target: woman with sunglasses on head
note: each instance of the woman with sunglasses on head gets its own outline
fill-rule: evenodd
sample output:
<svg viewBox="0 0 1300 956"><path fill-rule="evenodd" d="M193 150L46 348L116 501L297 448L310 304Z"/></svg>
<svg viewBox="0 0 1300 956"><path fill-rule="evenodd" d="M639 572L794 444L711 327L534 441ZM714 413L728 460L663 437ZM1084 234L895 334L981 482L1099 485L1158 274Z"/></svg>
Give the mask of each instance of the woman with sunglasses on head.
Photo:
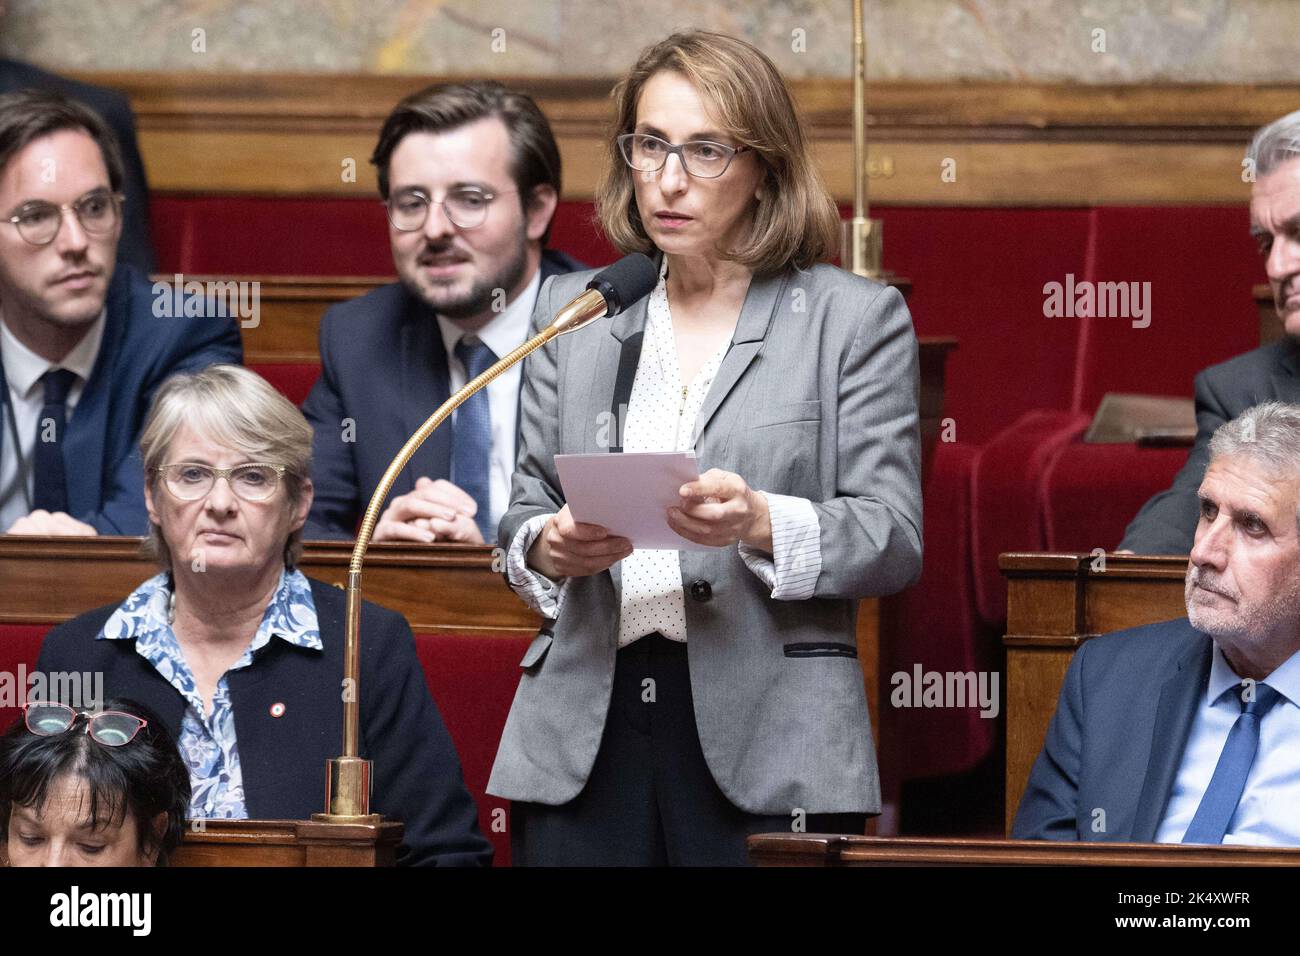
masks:
<svg viewBox="0 0 1300 956"><path fill-rule="evenodd" d="M163 866L180 841L190 798L190 779L173 737L153 711L134 701L114 698L94 713L80 712L60 703L28 702L20 719L0 739L0 831L10 866Z"/></svg>
<svg viewBox="0 0 1300 956"><path fill-rule="evenodd" d="M218 365L166 381L155 398L141 438L147 508L152 528L148 548L163 569L120 603L88 612L48 634L37 665L43 672L101 670L108 694L129 696L153 707L176 738L192 784L190 818L304 819L324 809L324 767L341 749L345 593L329 584L309 579L295 568L302 551L301 532L312 502L310 427L297 409L254 372L236 366ZM457 755L424 680L409 626L400 615L368 603L362 607L361 755L373 761L374 810L406 825L399 865L478 865L490 862L491 848L478 829L476 808L464 785Z"/></svg>

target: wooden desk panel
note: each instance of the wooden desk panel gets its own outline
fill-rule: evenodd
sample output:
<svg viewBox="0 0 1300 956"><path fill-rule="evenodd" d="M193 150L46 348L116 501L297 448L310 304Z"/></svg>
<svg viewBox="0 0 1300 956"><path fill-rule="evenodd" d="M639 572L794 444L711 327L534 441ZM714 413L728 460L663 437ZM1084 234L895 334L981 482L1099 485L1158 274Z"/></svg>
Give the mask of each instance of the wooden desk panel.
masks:
<svg viewBox="0 0 1300 956"><path fill-rule="evenodd" d="M476 545L375 544L369 550L363 576L363 596L403 614L416 632L465 632L513 636L536 631L542 620L507 587L500 573L492 569L493 549ZM125 537L47 538L0 535L0 623L58 624L94 607L123 600L137 585L157 572L156 566L140 556L141 539ZM301 568L307 575L344 587L352 548L347 542L307 542Z"/></svg>
<svg viewBox="0 0 1300 956"><path fill-rule="evenodd" d="M976 839L908 838L779 833L749 836L748 847L751 861L760 866L1096 866L1113 867L1300 866L1300 849L1224 846L1166 845L1119 843L1070 843Z"/></svg>
<svg viewBox="0 0 1300 956"><path fill-rule="evenodd" d="M952 80L925 82L874 79L869 84L869 167L873 202L901 204L1039 206L1247 203L1249 186L1223 170L1239 169L1243 148L1256 128L1295 107L1296 84L1082 84ZM125 92L135 110L141 148L153 188L168 193L376 196L374 170L361 161L353 183L340 176L339 158L369 156L383 119L401 97L448 76L244 73L221 70L78 72L75 78ZM594 197L607 145L612 77L503 76L499 79L534 96L552 125L564 161L566 199ZM808 127L814 156L829 189L840 202L852 200L852 83L838 77L790 79L791 92ZM933 169L941 156L955 157L964 171L957 182L942 182Z"/></svg>
<svg viewBox="0 0 1300 956"><path fill-rule="evenodd" d="M232 282L258 282L258 325L241 329L246 364L319 364L318 329L323 313L333 305L353 299L392 281L392 277L230 276L194 275L186 273L183 280L203 283ZM175 283L175 275L158 274L152 277L155 281Z"/></svg>
<svg viewBox="0 0 1300 956"><path fill-rule="evenodd" d="M386 822L374 825L341 825L304 821L212 819L201 821L202 829L186 829L181 844L169 860L169 865L177 867L306 867L331 866L364 867L394 866L404 827L400 822Z"/></svg>
<svg viewBox="0 0 1300 956"><path fill-rule="evenodd" d="M1185 616L1184 585L1187 558L1106 554L1103 559L1082 553L1004 553L998 562L1008 582L1008 621L1005 639L1007 662L1006 828L1009 833L1033 763L1040 751L1072 654L1083 641L1101 634Z"/></svg>

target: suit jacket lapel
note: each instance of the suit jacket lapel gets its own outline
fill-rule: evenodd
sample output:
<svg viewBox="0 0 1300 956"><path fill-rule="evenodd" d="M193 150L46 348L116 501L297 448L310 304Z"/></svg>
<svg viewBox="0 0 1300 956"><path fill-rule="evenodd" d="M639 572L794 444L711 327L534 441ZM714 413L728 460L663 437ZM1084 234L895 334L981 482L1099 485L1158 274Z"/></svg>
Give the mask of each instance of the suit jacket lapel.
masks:
<svg viewBox="0 0 1300 956"><path fill-rule="evenodd" d="M1194 719L1207 684L1211 661L1212 641L1207 635L1197 633L1197 638L1180 658L1176 670L1164 683L1158 701L1146 776L1137 805L1131 839L1138 842L1152 842L1164 814Z"/></svg>
<svg viewBox="0 0 1300 956"><path fill-rule="evenodd" d="M570 271L569 263L551 250L543 250L539 265L540 277L539 291L541 286L552 276L566 274ZM522 397L523 391L522 384L523 376L521 373L519 392L516 411L516 426L514 439L513 460L517 463L519 450L521 429L517 425L523 421ZM536 305L536 299L530 306L530 314ZM532 337L531 324L527 334ZM577 262L572 262L572 266L580 266Z"/></svg>
<svg viewBox="0 0 1300 956"><path fill-rule="evenodd" d="M722 403L746 371L760 350L787 281L785 275L752 280L741 311L731 345L710 388L697 419L693 445L697 448L705 429Z"/></svg>
<svg viewBox="0 0 1300 956"><path fill-rule="evenodd" d="M0 461L4 461L6 443L11 440L11 430L16 414L12 408L2 361L0 361Z"/></svg>
<svg viewBox="0 0 1300 956"><path fill-rule="evenodd" d="M1294 340L1288 340L1288 346L1281 354L1272 374L1272 382L1277 400L1293 403L1300 402L1300 357L1297 353L1298 348Z"/></svg>
<svg viewBox="0 0 1300 956"><path fill-rule="evenodd" d="M408 292L401 336L401 419L403 429L397 444L388 454L393 454L450 395L448 360L436 317ZM434 432L416 452L394 486L394 493L399 494L412 491L416 476L451 477L452 432L449 423Z"/></svg>
<svg viewBox="0 0 1300 956"><path fill-rule="evenodd" d="M104 330L95 364L68 423L63 452L69 513L78 518L98 511L103 507L102 490L105 464L104 445L113 413L111 408L117 356L121 350L130 303L124 300L130 283L114 281L107 298ZM93 463L92 467L78 467L78 463ZM138 450L132 448L130 453L138 456Z"/></svg>

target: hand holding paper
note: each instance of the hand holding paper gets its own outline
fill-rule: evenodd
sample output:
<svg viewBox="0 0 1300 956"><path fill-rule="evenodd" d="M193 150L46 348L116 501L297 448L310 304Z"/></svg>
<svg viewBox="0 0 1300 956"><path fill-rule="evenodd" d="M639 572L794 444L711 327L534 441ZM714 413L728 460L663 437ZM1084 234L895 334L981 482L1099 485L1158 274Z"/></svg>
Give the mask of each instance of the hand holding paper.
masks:
<svg viewBox="0 0 1300 956"><path fill-rule="evenodd" d="M526 560L529 566L554 581L569 577L583 577L602 572L631 554L634 547L627 538L610 535L602 526L576 522L567 504L550 519L529 550Z"/></svg>
<svg viewBox="0 0 1300 956"><path fill-rule="evenodd" d="M657 452L578 455L557 455L555 460L568 507L575 520L603 526L613 533L630 539L636 548L655 550L703 550L729 546L740 541L770 553L772 549L770 520L765 498L751 489L740 475L714 468L700 476L694 452Z"/></svg>
<svg viewBox="0 0 1300 956"><path fill-rule="evenodd" d="M714 547L729 546L739 541L770 554L773 548L770 515L766 498L751 489L741 476L719 469L710 469L696 480L683 485L678 491L683 500L680 505L669 509L668 524L676 533L696 543Z"/></svg>
<svg viewBox="0 0 1300 956"><path fill-rule="evenodd" d="M629 538L636 548L655 550L703 550L712 546L688 540L668 526L668 510L682 504L679 492L682 485L700 478L694 452L628 452L618 453L555 455L555 463L569 509L576 521L604 526L612 534Z"/></svg>

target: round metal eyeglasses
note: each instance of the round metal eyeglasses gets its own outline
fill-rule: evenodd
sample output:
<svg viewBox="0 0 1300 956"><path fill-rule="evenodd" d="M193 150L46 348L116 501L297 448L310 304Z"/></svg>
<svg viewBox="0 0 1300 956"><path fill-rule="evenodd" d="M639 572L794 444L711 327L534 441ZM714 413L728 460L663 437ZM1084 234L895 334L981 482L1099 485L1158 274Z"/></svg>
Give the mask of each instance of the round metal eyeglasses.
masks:
<svg viewBox="0 0 1300 956"><path fill-rule="evenodd" d="M110 232L120 220L121 206L125 196L98 189L69 204L58 205L43 201L32 201L24 204L7 220L17 228L21 237L29 244L43 246L53 242L61 228L64 215L69 212L75 215L82 228L89 234L100 235Z"/></svg>
<svg viewBox="0 0 1300 956"><path fill-rule="evenodd" d="M482 225L486 219L490 205L498 196L518 190L506 190L494 192L478 189L459 189L448 193L443 200L437 201L418 191L413 190L401 193L384 203L390 223L400 232L414 232L424 228L432 205L439 204L450 223L462 229L472 229Z"/></svg>

